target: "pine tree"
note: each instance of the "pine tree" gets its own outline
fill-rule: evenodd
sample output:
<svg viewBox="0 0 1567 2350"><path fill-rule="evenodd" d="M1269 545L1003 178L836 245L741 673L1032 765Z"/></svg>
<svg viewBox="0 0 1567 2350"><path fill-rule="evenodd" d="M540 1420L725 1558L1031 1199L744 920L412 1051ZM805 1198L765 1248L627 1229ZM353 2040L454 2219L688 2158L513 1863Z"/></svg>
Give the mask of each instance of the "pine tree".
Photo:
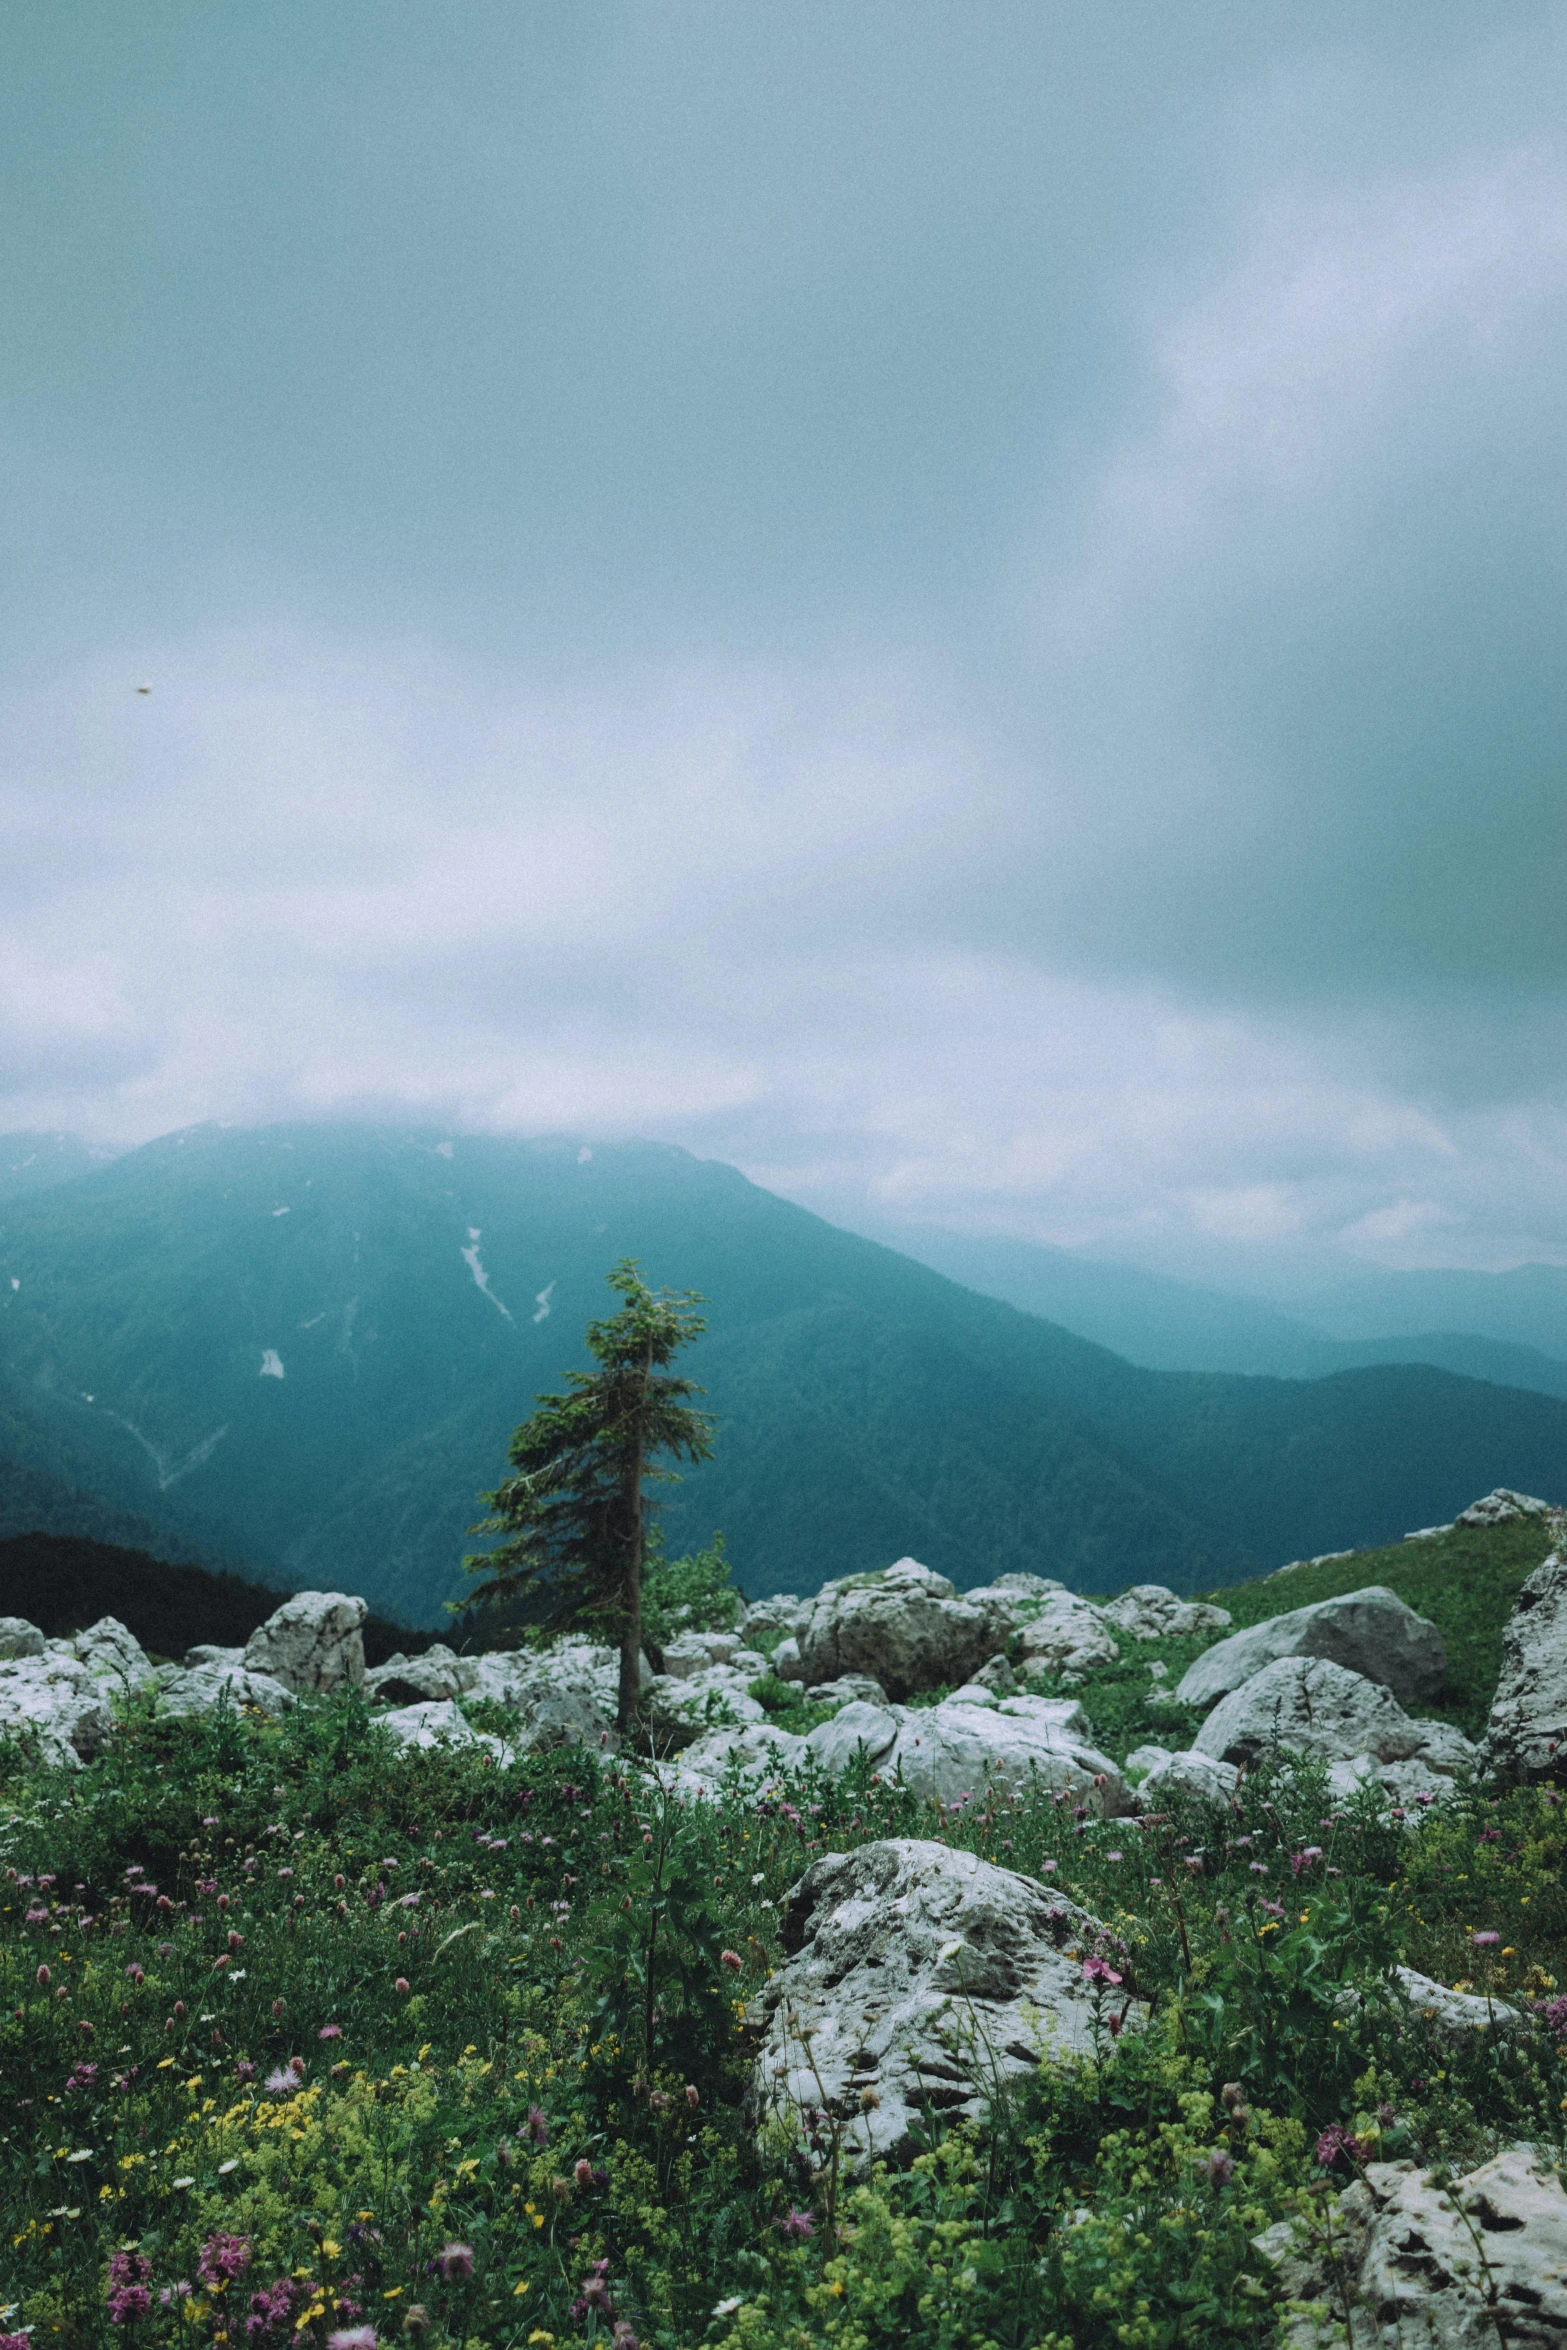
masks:
<svg viewBox="0 0 1567 2350"><path fill-rule="evenodd" d="M566 1373L567 1393L537 1397L538 1409L515 1430L508 1453L513 1473L485 1498L492 1514L472 1531L506 1536L496 1549L464 1559L465 1569L477 1578L474 1601L495 1604L542 1586L551 1601L550 1623L595 1630L619 1641L618 1727L625 1732L637 1713L642 1642L641 1600L648 1504L645 1485L676 1479L668 1458L696 1463L712 1455L711 1416L689 1405L701 1389L666 1370L676 1354L705 1330L696 1293L651 1291L629 1258L607 1275L609 1286L626 1301L610 1318L589 1325L585 1342L598 1368Z"/></svg>

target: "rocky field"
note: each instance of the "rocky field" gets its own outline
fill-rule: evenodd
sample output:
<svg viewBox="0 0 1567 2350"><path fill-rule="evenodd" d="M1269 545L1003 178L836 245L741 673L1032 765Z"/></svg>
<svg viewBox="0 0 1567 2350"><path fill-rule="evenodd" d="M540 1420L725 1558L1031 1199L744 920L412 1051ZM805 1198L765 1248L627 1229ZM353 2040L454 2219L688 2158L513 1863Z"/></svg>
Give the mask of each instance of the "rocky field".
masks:
<svg viewBox="0 0 1567 2350"><path fill-rule="evenodd" d="M611 1658L580 1639L469 1657L438 1647L365 1670L361 1600L302 1593L247 1641L158 1663L111 1617L66 1642L0 1619L1 2350L58 2342L483 2345L995 2350L1224 2343L1480 2350L1567 2343L1567 1828L1567 1568L1560 1517L1508 1494L1395 1551L1314 1561L1205 1602L1142 1585L1099 1604L1022 1573L961 1594L914 1562L750 1606L712 1595L648 1658L640 1738L616 1740Z"/></svg>

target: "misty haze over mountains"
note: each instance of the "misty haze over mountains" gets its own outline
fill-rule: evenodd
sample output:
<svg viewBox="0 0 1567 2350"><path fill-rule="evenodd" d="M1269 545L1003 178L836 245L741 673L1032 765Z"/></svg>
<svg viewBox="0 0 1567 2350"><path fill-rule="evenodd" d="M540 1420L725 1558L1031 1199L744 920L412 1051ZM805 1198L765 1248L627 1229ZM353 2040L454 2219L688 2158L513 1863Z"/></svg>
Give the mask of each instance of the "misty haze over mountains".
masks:
<svg viewBox="0 0 1567 2350"><path fill-rule="evenodd" d="M227 1556L279 1582L348 1587L412 1621L429 1621L455 1590L479 1491L501 1475L509 1430L582 1354L582 1326L605 1308L608 1265L631 1254L656 1283L703 1291L711 1325L692 1362L719 1422L716 1460L667 1492L667 1538L688 1548L723 1527L745 1587L801 1589L911 1551L964 1585L1024 1567L1094 1590L1151 1578L1194 1589L1264 1570L1293 1555L1397 1538L1497 1484L1567 1492L1563 1364L1507 1335L1419 1339L1395 1362L1264 1307L1070 1256L922 1233L903 1237L929 1264L815 1218L721 1165L664 1145L608 1145L326 1125L189 1129L99 1165L65 1137L8 1137L0 1157L0 1449L4 1531L38 1523L197 1557ZM1492 1327L1549 1329L1550 1269L1539 1282L1500 1277Z"/></svg>

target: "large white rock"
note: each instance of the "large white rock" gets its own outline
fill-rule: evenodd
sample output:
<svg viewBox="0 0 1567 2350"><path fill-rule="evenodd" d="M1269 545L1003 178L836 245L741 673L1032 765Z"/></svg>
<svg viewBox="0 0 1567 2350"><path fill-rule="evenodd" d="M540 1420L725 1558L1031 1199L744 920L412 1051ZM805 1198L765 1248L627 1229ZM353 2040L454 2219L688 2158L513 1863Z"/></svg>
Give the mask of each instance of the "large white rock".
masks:
<svg viewBox="0 0 1567 2350"><path fill-rule="evenodd" d="M25 1619L14 1616L0 1616L0 1661L39 1657L44 1654L46 1644L45 1637L40 1629Z"/></svg>
<svg viewBox="0 0 1567 2350"><path fill-rule="evenodd" d="M1237 1632L1196 1659L1177 1686L1176 1696L1182 1704L1206 1707L1229 1694L1278 1658L1321 1657L1382 1685L1404 1702L1426 1702L1439 1695L1446 1676L1445 1650L1438 1630L1385 1587L1374 1586L1297 1609Z"/></svg>
<svg viewBox="0 0 1567 2350"><path fill-rule="evenodd" d="M909 1558L885 1570L828 1583L813 1601L797 1633L800 1661L798 1676L811 1686L857 1672L873 1677L897 1699L948 1683L964 1682L985 1659L1005 1647L1011 1626L996 1612L958 1597L951 1582ZM783 1671L775 1650L772 1670Z"/></svg>
<svg viewBox="0 0 1567 2350"><path fill-rule="evenodd" d="M436 1642L420 1655L411 1658L399 1652L379 1666L366 1670L363 1686L375 1701L397 1706L456 1698L476 1689L480 1678L477 1660L456 1655L447 1644Z"/></svg>
<svg viewBox="0 0 1567 2350"><path fill-rule="evenodd" d="M111 1616L106 1616L76 1636L70 1646L95 1679L108 1683L115 1698L125 1699L154 1680L154 1666L128 1627Z"/></svg>
<svg viewBox="0 0 1567 2350"><path fill-rule="evenodd" d="M752 1670L753 1675L766 1670L765 1658L750 1647L737 1631L686 1631L666 1644L662 1652L664 1673L676 1678L687 1678L720 1665Z"/></svg>
<svg viewBox="0 0 1567 2350"><path fill-rule="evenodd" d="M1245 1766L1270 1752L1292 1753L1335 1762L1370 1753L1381 1763L1419 1760L1438 1770L1452 1770L1476 1752L1451 1725L1412 1720L1387 1688L1326 1659L1289 1654L1272 1662L1220 1702L1201 1727L1194 1742L1194 1751Z"/></svg>
<svg viewBox="0 0 1567 2350"><path fill-rule="evenodd" d="M1567 1776L1567 1552L1556 1550L1524 1582L1504 1635L1503 1661L1487 1729L1487 1760L1507 1777Z"/></svg>
<svg viewBox="0 0 1567 2350"><path fill-rule="evenodd" d="M187 1717L210 1713L225 1701L231 1708L252 1708L274 1718L286 1712L296 1701L292 1690L270 1674L248 1668L244 1664L212 1663L192 1668L172 1665L159 1668L155 1676L160 1692L160 1710L169 1715Z"/></svg>
<svg viewBox="0 0 1567 2350"><path fill-rule="evenodd" d="M1233 1621L1229 1611L1210 1603L1182 1599L1166 1587L1149 1584L1134 1586L1102 1605L1100 1612L1114 1628L1139 1641L1187 1636L1222 1630Z"/></svg>
<svg viewBox="0 0 1567 2350"><path fill-rule="evenodd" d="M917 1796L951 1802L963 1795L981 1795L989 1782L1005 1790L1029 1788L1073 1793L1099 1816L1119 1816L1133 1809L1131 1794L1116 1764L1087 1743L1086 1723L1076 1702L1025 1697L993 1701L988 1691L970 1689L927 1709L853 1702L809 1734L805 1744L825 1770L836 1776L863 1754L884 1778L896 1777Z"/></svg>
<svg viewBox="0 0 1567 2350"><path fill-rule="evenodd" d="M33 1742L41 1760L58 1768L74 1769L101 1749L113 1732L112 1716L103 1686L78 1659L66 1653L48 1650L0 1661L0 1734Z"/></svg>
<svg viewBox="0 0 1567 2350"><path fill-rule="evenodd" d="M767 1723L710 1732L678 1753L664 1780L671 1792L686 1798L711 1798L727 1785L736 1785L753 1794L759 1787L799 1768L808 1753L804 1738Z"/></svg>
<svg viewBox="0 0 1567 2350"><path fill-rule="evenodd" d="M328 1592L301 1592L286 1601L250 1637L244 1652L247 1668L271 1676L299 1695L324 1695L345 1684L362 1684L365 1670L361 1628L368 1612L363 1598Z"/></svg>
<svg viewBox="0 0 1567 2350"><path fill-rule="evenodd" d="M1447 2186L1408 2163L1369 2163L1362 2177L1337 2197L1331 2227L1307 2231L1300 2222L1279 2221L1257 2243L1276 2266L1285 2294L1302 2307L1286 2317L1281 2338L1290 2350L1328 2350L1347 2341L1342 2320L1347 2314L1353 2350L1380 2350L1388 2343L1410 2350L1562 2350L1567 2343L1567 2192L1551 2161L1518 2144Z"/></svg>
<svg viewBox="0 0 1567 2350"><path fill-rule="evenodd" d="M1047 2053L1081 2058L1095 2047L1096 2000L1082 1964L1093 1952L1098 1929L1079 1907L1016 1874L936 1842L892 1838L819 1859L790 1892L783 1920L784 1962L752 2005L751 2018L764 2032L748 2095L748 2116L763 2135L780 2129L798 2150L800 2117L816 2108L831 2116L840 2133L839 2161L853 2168L899 2153L920 2120L983 2116L996 2086L1034 2072ZM819 2168L832 2158L826 2132L808 2156ZM1124 1990L1108 1989L1114 2017L1130 2004Z"/></svg>

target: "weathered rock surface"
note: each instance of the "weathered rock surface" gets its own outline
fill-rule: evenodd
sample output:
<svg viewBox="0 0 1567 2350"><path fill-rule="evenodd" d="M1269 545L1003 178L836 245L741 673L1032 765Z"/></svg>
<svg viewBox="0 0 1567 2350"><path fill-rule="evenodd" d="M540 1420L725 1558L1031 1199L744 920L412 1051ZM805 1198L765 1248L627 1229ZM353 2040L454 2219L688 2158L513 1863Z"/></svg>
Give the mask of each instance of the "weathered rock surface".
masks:
<svg viewBox="0 0 1567 2350"><path fill-rule="evenodd" d="M226 1646L215 1644L198 1644L187 1651L181 1661L185 1667L193 1668L205 1665L231 1665L242 1668L245 1654L243 1646Z"/></svg>
<svg viewBox="0 0 1567 2350"><path fill-rule="evenodd" d="M641 1717L663 1750L681 1747L715 1729L766 1723L766 1710L750 1695L749 1686L755 1670L736 1671L732 1666L717 1666L683 1679L656 1675L645 1685L639 1703Z"/></svg>
<svg viewBox="0 0 1567 2350"><path fill-rule="evenodd" d="M114 1723L104 1687L81 1661L65 1652L42 1650L0 1661L0 1735L31 1741L42 1760L59 1768L74 1769L98 1751L110 1737Z"/></svg>
<svg viewBox="0 0 1567 2350"><path fill-rule="evenodd" d="M885 1704L888 1695L881 1683L869 1675L851 1674L841 1676L836 1680L808 1688L805 1694L812 1704L841 1706L858 1700L875 1704Z"/></svg>
<svg viewBox="0 0 1567 2350"><path fill-rule="evenodd" d="M747 2097L749 2114L758 2130L777 2123L795 2137L801 2111L824 2108L840 2129L840 2160L856 2168L904 2148L916 2121L928 2115L980 2117L996 2084L1034 2071L1045 2051L1082 2055L1094 2046L1095 2005L1082 1963L1093 1951L1097 1928L1074 1903L1049 1896L1031 1880L939 1843L893 1838L818 1860L790 1892L782 1925L786 1959L751 2008L765 2033Z"/></svg>
<svg viewBox="0 0 1567 2350"><path fill-rule="evenodd" d="M1228 1812L1239 1777L1237 1766L1199 1751L1187 1750L1168 1754L1151 1768L1136 1792L1137 1807L1144 1811L1159 1810L1178 1800L1193 1803L1213 1813Z"/></svg>
<svg viewBox="0 0 1567 2350"><path fill-rule="evenodd" d="M1470 1992L1460 1992L1407 1966L1396 1967L1394 1976L1411 2006L1437 2023L1446 2033L1459 2038L1478 2030L1517 2025L1521 2020L1518 2010L1507 2003Z"/></svg>
<svg viewBox="0 0 1567 2350"><path fill-rule="evenodd" d="M792 1594L779 1593L757 1600L747 1607L740 1619L738 1630L749 1645L756 1646L775 1634L793 1635L809 1604Z"/></svg>
<svg viewBox="0 0 1567 2350"><path fill-rule="evenodd" d="M44 1653L46 1642L42 1631L25 1619L14 1616L2 1616L0 1620L0 1661L39 1657Z"/></svg>
<svg viewBox="0 0 1567 2350"><path fill-rule="evenodd" d="M951 1582L908 1558L883 1571L827 1584L811 1604L797 1634L801 1669L798 1676L811 1686L849 1674L871 1675L896 1699L949 1683L963 1682L986 1658L1005 1647L1010 1627L996 1612L958 1597ZM775 1650L772 1670L784 1672Z"/></svg>
<svg viewBox="0 0 1567 2350"><path fill-rule="evenodd" d="M725 1784L734 1781L751 1791L798 1767L806 1757L806 1740L769 1724L748 1724L741 1728L712 1731L680 1752L670 1768L667 1782L673 1792L685 1797L712 1797Z"/></svg>
<svg viewBox="0 0 1567 2350"><path fill-rule="evenodd" d="M786 1681L803 1682L806 1676L798 1639L790 1634L780 1641L772 1650L768 1659L768 1669L778 1678Z"/></svg>
<svg viewBox="0 0 1567 2350"><path fill-rule="evenodd" d="M446 1644L437 1642L417 1657L410 1658L400 1652L364 1674L364 1687L374 1700L399 1707L420 1702L454 1699L477 1688L480 1677L477 1660L457 1656Z"/></svg>
<svg viewBox="0 0 1567 2350"><path fill-rule="evenodd" d="M862 1753L885 1778L897 1777L918 1796L950 1802L965 1794L980 1795L989 1781L1005 1789L1029 1787L1072 1792L1100 1817L1120 1816L1134 1808L1129 1788L1115 1763L1087 1743L1086 1722L1076 1701L1024 1697L994 1701L986 1691L971 1690L924 1709L854 1702L810 1733L806 1745L824 1769L843 1771Z"/></svg>
<svg viewBox="0 0 1567 2350"><path fill-rule="evenodd" d="M1113 1662L1119 1652L1117 1637L1102 1609L1063 1589L1047 1596L1037 1613L1021 1626L1022 1672L1025 1679L1040 1672L1083 1671L1102 1663Z"/></svg>
<svg viewBox="0 0 1567 2350"><path fill-rule="evenodd" d="M1428 1702L1439 1694L1446 1677L1445 1651L1439 1631L1385 1587L1374 1586L1297 1609L1234 1634L1197 1658L1177 1686L1176 1698L1185 1705L1208 1706L1231 1693L1278 1658L1321 1657L1389 1689L1404 1702Z"/></svg>
<svg viewBox="0 0 1567 2350"><path fill-rule="evenodd" d="M722 1665L748 1670L754 1675L766 1669L765 1659L736 1632L720 1631L687 1631L665 1645L663 1652L663 1671L672 1677L686 1678Z"/></svg>
<svg viewBox="0 0 1567 2350"><path fill-rule="evenodd" d="M1476 1752L1450 1725L1417 1721L1406 1714L1389 1689L1322 1657L1287 1654L1271 1662L1221 1701L1205 1721L1192 1744L1196 1752L1245 1766L1267 1753L1281 1751L1316 1757L1331 1763L1369 1754L1384 1763L1420 1760L1436 1771L1451 1771Z"/></svg>
<svg viewBox="0 0 1567 2350"><path fill-rule="evenodd" d="M1472 1527L1487 1526L1530 1517L1544 1518L1556 1514L1555 1505L1538 1498L1521 1494L1511 1489L1499 1488L1467 1507L1454 1522L1457 1526Z"/></svg>
<svg viewBox="0 0 1567 2350"><path fill-rule="evenodd" d="M1165 1587L1150 1584L1134 1586L1103 1605L1100 1611L1112 1626L1137 1641L1186 1636L1222 1630L1233 1621L1230 1611L1210 1603L1182 1599Z"/></svg>
<svg viewBox="0 0 1567 2350"><path fill-rule="evenodd" d="M584 1743L611 1752L620 1744L614 1726L618 1702L619 1654L607 1644L569 1637L542 1649L490 1653L471 1660L476 1677L467 1694L503 1705L517 1718L510 1742L520 1750ZM644 1658L640 1687L646 1691L653 1679Z"/></svg>
<svg viewBox="0 0 1567 2350"><path fill-rule="evenodd" d="M1129 1751L1124 1768L1128 1772L1145 1774L1171 1758L1173 1750L1149 1741Z"/></svg>
<svg viewBox="0 0 1567 2350"><path fill-rule="evenodd" d="M426 1749L443 1746L461 1749L482 1746L500 1760L510 1759L510 1749L501 1739L478 1731L469 1724L453 1700L421 1702L398 1708L377 1717L379 1723L403 1749Z"/></svg>
<svg viewBox="0 0 1567 2350"><path fill-rule="evenodd" d="M1346 1801L1368 1785L1378 1785L1396 1805L1422 1807L1455 1793L1452 1775L1437 1769L1430 1760L1400 1760L1385 1762L1367 1752L1329 1765L1328 1786L1335 1800ZM1478 1750L1470 1750L1471 1758L1478 1759Z"/></svg>
<svg viewBox="0 0 1567 2350"><path fill-rule="evenodd" d="M1319 2306L1287 2317L1282 2338L1292 2350L1325 2350L1346 2343L1342 2313L1348 2311L1350 2350L1531 2350L1560 2350L1567 2341L1567 2196L1557 2171L1528 2147L1519 2144L1444 2188L1409 2163L1369 2164L1363 2177L1337 2197L1332 2227L1310 2236L1301 2222L1278 2222L1257 2243L1274 2263L1284 2290L1294 2302Z"/></svg>
<svg viewBox="0 0 1567 2350"><path fill-rule="evenodd" d="M244 1653L247 1669L272 1676L298 1695L323 1695L346 1683L357 1685L366 1677L361 1628L368 1612L364 1600L339 1593L300 1592L285 1602L250 1637Z"/></svg>
<svg viewBox="0 0 1567 2350"><path fill-rule="evenodd" d="M95 1679L108 1683L116 1698L125 1699L154 1680L154 1666L132 1633L117 1619L107 1615L75 1637L70 1646Z"/></svg>
<svg viewBox="0 0 1567 2350"><path fill-rule="evenodd" d="M212 1712L224 1701L233 1708L252 1707L272 1717L280 1716L295 1703L294 1693L274 1676L239 1664L213 1663L191 1668L171 1665L159 1668L155 1676L160 1692L160 1711L174 1716L190 1716Z"/></svg>
<svg viewBox="0 0 1567 2350"><path fill-rule="evenodd" d="M1487 1728L1486 1749L1489 1762L1508 1777L1536 1777L1567 1774L1567 1551L1556 1550L1538 1567L1523 1585L1504 1635L1503 1662Z"/></svg>

